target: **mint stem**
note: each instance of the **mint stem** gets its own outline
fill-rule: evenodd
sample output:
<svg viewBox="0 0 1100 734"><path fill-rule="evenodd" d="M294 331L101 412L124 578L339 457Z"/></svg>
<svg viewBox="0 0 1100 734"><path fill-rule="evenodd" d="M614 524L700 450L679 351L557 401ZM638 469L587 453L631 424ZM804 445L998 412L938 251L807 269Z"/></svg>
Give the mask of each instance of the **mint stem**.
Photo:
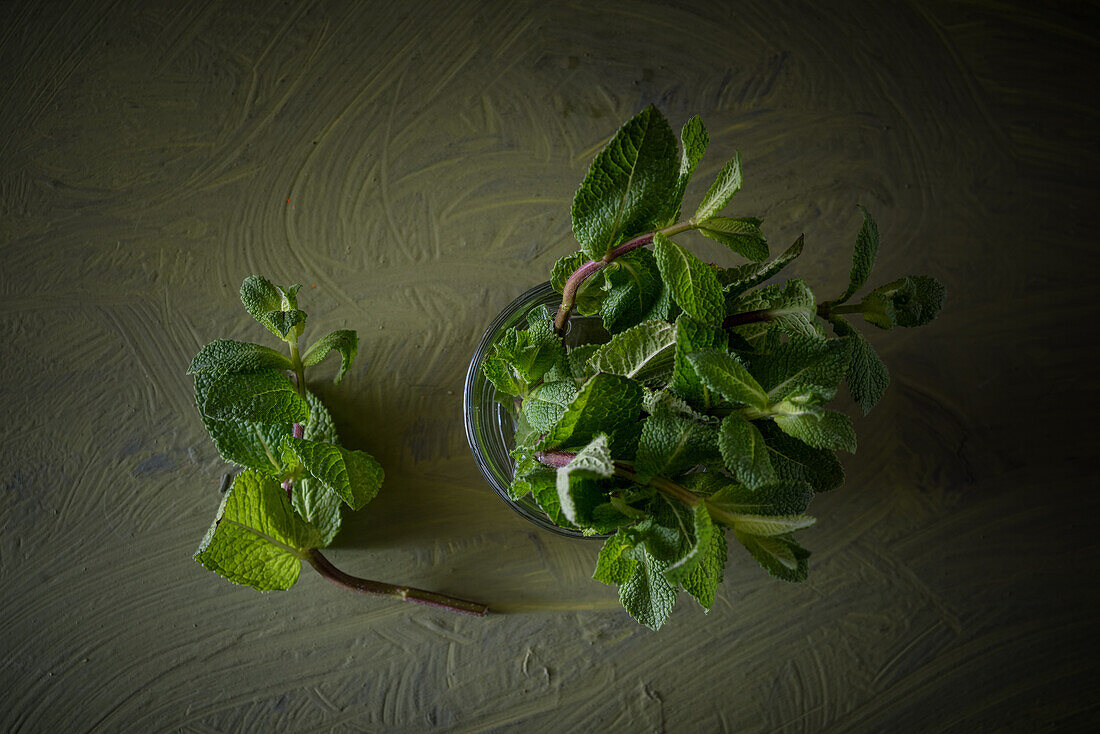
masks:
<svg viewBox="0 0 1100 734"><path fill-rule="evenodd" d="M397 599L476 616L484 616L488 611L488 607L482 604L405 586L400 586L368 580L352 576L338 569L317 549L310 549L308 558L309 562L325 579L342 588L361 593Z"/></svg>
<svg viewBox="0 0 1100 734"><path fill-rule="evenodd" d="M590 260L577 269L567 280L563 288L562 300L554 320L554 329L559 336L564 336L570 315L576 300L577 293L580 287L587 278L604 268L617 258L630 251L651 243L658 232L668 237L695 227L695 223L690 219L634 238L608 251L601 260Z"/></svg>

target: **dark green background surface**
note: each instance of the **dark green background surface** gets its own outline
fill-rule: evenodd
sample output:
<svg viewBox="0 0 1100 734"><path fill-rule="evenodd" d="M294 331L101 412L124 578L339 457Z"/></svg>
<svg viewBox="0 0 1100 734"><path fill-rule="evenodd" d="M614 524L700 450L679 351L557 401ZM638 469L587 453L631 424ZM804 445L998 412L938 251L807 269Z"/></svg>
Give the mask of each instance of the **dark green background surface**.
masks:
<svg viewBox="0 0 1100 734"><path fill-rule="evenodd" d="M87 2L10 2L0 7L0 224L4 447L0 483L0 730L13 732L218 731L869 731L1076 730L1096 718L1095 376L1097 147L1095 5L1074 2L1055 9L974 2L796 3L561 3ZM928 328L871 334L894 375L888 397L858 426L860 453L846 459L848 485L815 501L810 581L796 586L771 580L736 546L715 608L707 617L686 597L659 635L635 625L618 606L614 590L589 579L598 545L544 534L517 517L487 489L464 443L460 403L463 371L486 322L572 248L567 206L591 158L620 123L647 103L658 103L676 128L699 112L713 137L689 203L735 149L743 151L746 186L732 210L764 216L774 251L805 231L808 245L794 272L828 295L842 290L861 202L874 211L884 238L875 281L926 271L949 286L943 316ZM478 620L337 591L308 569L293 591L264 595L216 579L189 558L214 514L223 469L197 418L185 366L200 345L216 337L263 339L236 301L240 279L255 271L283 283L300 281L314 334L345 326L361 332L360 362L337 389L328 363L314 377L349 445L376 453L389 476L380 497L346 525L331 556L346 571L484 599L497 613ZM708 259L733 261L705 242Z"/></svg>

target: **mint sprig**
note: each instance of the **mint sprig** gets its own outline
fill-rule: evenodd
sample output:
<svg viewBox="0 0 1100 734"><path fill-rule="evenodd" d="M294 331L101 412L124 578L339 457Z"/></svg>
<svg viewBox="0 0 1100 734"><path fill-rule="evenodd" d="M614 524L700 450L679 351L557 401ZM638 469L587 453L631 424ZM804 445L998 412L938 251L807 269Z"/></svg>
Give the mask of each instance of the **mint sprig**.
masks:
<svg viewBox="0 0 1100 734"><path fill-rule="evenodd" d="M558 261L549 280L563 296L552 324L545 310L533 311L524 325L501 340L482 365L504 404L517 410L515 498L529 493L555 524L609 537L596 560L595 579L618 586L622 606L639 622L656 630L667 620L680 589L710 610L725 570L728 533L773 577L796 582L807 578L810 554L794 536L816 522L806 512L813 495L840 487L844 474L835 452L856 450L855 426L847 415L828 406L843 381L865 413L881 398L890 375L867 340L848 319L857 313L879 328L924 325L940 311L944 288L929 276L908 276L871 290L856 304L853 299L870 278L880 243L880 229L864 208L847 287L835 300L820 300L804 279L766 284L802 253L803 236L771 261L761 219L723 213L744 184L740 153L727 160L690 218L682 218L684 194L710 140L701 121L693 117L682 129L678 151L668 123L650 106L626 123L595 158L573 201L573 229L580 248ZM560 339L574 315L598 317L612 337L606 344L564 348ZM722 266L705 263L677 238L694 229L748 261Z"/></svg>
<svg viewBox="0 0 1100 734"><path fill-rule="evenodd" d="M305 367L321 362L333 350L341 357L336 383L351 367L359 346L355 331L339 330L322 337L301 356L298 345L307 316L297 305L298 285L283 289L256 275L244 279L240 297L248 313L289 347L289 356L257 344L220 339L203 346L187 370L195 376L195 398L203 422L223 459L241 466L194 558L202 565L230 581L264 591L288 589L296 583L304 561L330 581L347 589L478 615L487 613L484 605L408 587L360 579L336 569L319 551L331 543L340 529L342 506L358 510L377 495L384 477L381 465L369 453L341 448L332 419L321 400L306 389Z"/></svg>

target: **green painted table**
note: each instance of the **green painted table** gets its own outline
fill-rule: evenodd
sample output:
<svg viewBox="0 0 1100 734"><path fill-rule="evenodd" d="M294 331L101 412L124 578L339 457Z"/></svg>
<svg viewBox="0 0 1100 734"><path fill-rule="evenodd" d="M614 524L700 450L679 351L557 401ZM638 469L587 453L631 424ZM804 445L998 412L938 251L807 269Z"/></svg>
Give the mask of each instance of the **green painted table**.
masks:
<svg viewBox="0 0 1100 734"><path fill-rule="evenodd" d="M1083 3L1039 11L984 3L892 2L829 10L816 3L345 3L10 2L0 8L0 215L4 431L0 547L0 730L13 732L122 731L869 731L1076 730L1095 717L1096 540L1088 528L1098 508L1092 432L1098 383L1088 362L1095 322L1097 117L1093 108L1096 10ZM807 232L807 250L794 272L826 292L841 291L861 202L875 212L884 237L877 278L928 271L948 284L947 309L933 326L873 335L894 376L888 396L859 426L860 453L846 460L848 485L815 501L811 580L797 587L770 580L736 547L716 607L707 617L687 598L659 635L635 625L618 607L614 590L589 579L598 545L551 536L520 520L487 489L464 443L459 394L470 354L488 319L572 248L568 206L591 157L622 120L652 101L678 126L699 112L719 153L744 152L746 184L736 211L764 216L774 249ZM308 570L292 592L263 595L218 580L189 559L214 514L223 470L194 412L186 366L199 345L215 337L258 337L236 300L241 277L255 271L284 283L299 281L314 330L359 329L361 360L339 389L317 376L347 444L376 453L389 476L380 498L348 522L331 556L345 570L487 600L495 613L481 620L341 593ZM722 162L719 154L704 160L699 179L711 178Z"/></svg>

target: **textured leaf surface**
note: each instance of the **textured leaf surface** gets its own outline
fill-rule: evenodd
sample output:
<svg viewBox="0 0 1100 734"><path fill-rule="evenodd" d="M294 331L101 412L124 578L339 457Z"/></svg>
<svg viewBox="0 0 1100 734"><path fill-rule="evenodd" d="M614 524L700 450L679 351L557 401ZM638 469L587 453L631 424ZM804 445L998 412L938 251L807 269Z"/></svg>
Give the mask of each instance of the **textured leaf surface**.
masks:
<svg viewBox="0 0 1100 734"><path fill-rule="evenodd" d="M712 506L730 512L743 515L772 516L789 516L800 515L806 511L814 495L813 489L804 482L781 482L754 489L732 483L727 483L706 501Z"/></svg>
<svg viewBox="0 0 1100 734"><path fill-rule="evenodd" d="M595 507L603 503L604 499L592 480L609 477L613 474L614 468L606 434L599 434L591 441L565 466L558 469L557 473L556 484L560 506L565 517L571 522L585 528L591 524Z"/></svg>
<svg viewBox="0 0 1100 734"><path fill-rule="evenodd" d="M664 287L653 253L643 248L631 251L617 258L602 271L607 285L606 294L600 305L600 313L606 329L612 334L636 325L647 319L667 316L667 306L660 312Z"/></svg>
<svg viewBox="0 0 1100 734"><path fill-rule="evenodd" d="M702 552L699 562L681 582L682 586L708 613L714 603L717 589L722 580L728 554L728 546L724 533L720 527L715 527L715 531L711 534L709 542Z"/></svg>
<svg viewBox="0 0 1100 734"><path fill-rule="evenodd" d="M679 169L675 186L669 197L669 203L668 214L665 219L665 223L670 224L678 219L687 185L705 152L709 142L709 136L702 122L698 116L694 116L686 122L681 131L681 153Z"/></svg>
<svg viewBox="0 0 1100 734"><path fill-rule="evenodd" d="M633 550L637 564L631 577L618 588L620 601L630 616L643 625L655 631L659 629L669 617L676 600L677 590L664 576L663 572L668 564L658 561L649 553L643 544Z"/></svg>
<svg viewBox="0 0 1100 734"><path fill-rule="evenodd" d="M632 553L634 545L628 540L626 533L620 531L606 540L597 558L597 565L592 578L606 584L621 585L630 579L637 565Z"/></svg>
<svg viewBox="0 0 1100 734"><path fill-rule="evenodd" d="M854 453L857 445L856 435L850 419L845 414L830 410L823 410L819 412L776 416L774 420L777 426L786 433L802 441L812 447L822 449L843 449Z"/></svg>
<svg viewBox="0 0 1100 734"><path fill-rule="evenodd" d="M291 309L286 311L280 310L269 311L262 315L261 322L269 328L278 337L289 340L292 330L299 334L307 318L306 312L296 309Z"/></svg>
<svg viewBox="0 0 1100 734"><path fill-rule="evenodd" d="M729 160L723 168L701 202L694 217L695 221L702 222L711 218L724 208L736 193L740 190L742 183L741 158L739 153L735 153L734 157Z"/></svg>
<svg viewBox="0 0 1100 734"><path fill-rule="evenodd" d="M769 252L766 238L760 228L761 220L754 218L736 218L712 217L699 227L698 231L705 236L726 245L733 251L754 262L761 261L768 257Z"/></svg>
<svg viewBox="0 0 1100 734"><path fill-rule="evenodd" d="M622 126L610 142L595 158L574 199L571 210L574 236L591 259L599 259L624 236L653 230L666 212L667 198L677 179L676 142L668 123L655 107L649 106Z"/></svg>
<svg viewBox="0 0 1100 734"><path fill-rule="evenodd" d="M792 582L804 582L808 575L808 560L810 552L802 547L792 538L786 536L760 537L734 531L735 536L764 569L777 578Z"/></svg>
<svg viewBox="0 0 1100 734"><path fill-rule="evenodd" d="M203 423L215 445L220 456L227 462L273 475L282 473L283 465L280 449L282 437L291 433L291 423L266 423L216 420L206 416L202 409L211 385L217 379L214 372L200 372L195 375L195 399Z"/></svg>
<svg viewBox="0 0 1100 734"><path fill-rule="evenodd" d="M290 588L297 581L302 560L308 550L319 546L321 540L317 530L296 516L285 493L274 479L257 472L247 470L237 475L218 512L217 518L199 546L194 558L204 566L235 583L252 587L264 591Z"/></svg>
<svg viewBox="0 0 1100 734"><path fill-rule="evenodd" d="M610 342L598 347L589 360L589 367L595 371L619 375L635 379L647 385L665 382L670 378L675 361L676 327L664 321L647 321L615 335Z"/></svg>
<svg viewBox="0 0 1100 734"><path fill-rule="evenodd" d="M784 433L770 421L759 421L757 424L767 444L773 467L779 479L784 482L808 482L816 492L825 492L839 487L843 484L844 474L842 466L832 451L814 448Z"/></svg>
<svg viewBox="0 0 1100 734"><path fill-rule="evenodd" d="M677 321L677 333L674 374L669 386L674 392L695 407L703 409L709 408L716 401L710 390L700 378L688 358L690 354L708 348L724 349L726 345L726 333L722 329L702 324L683 314Z"/></svg>
<svg viewBox="0 0 1100 734"><path fill-rule="evenodd" d="M334 379L334 383L339 383L350 368L357 353L358 345L357 333L353 330L336 330L326 335L313 344L304 355L302 359L304 365L308 366L320 363L330 352L335 350L340 356L341 364L339 371Z"/></svg>
<svg viewBox="0 0 1100 734"><path fill-rule="evenodd" d="M715 526L704 503L700 502L691 509L692 523L692 536L689 547L686 553L665 569L665 576L672 584L679 584L691 576L703 561L711 549L715 535L723 531Z"/></svg>
<svg viewBox="0 0 1100 734"><path fill-rule="evenodd" d="M789 340L753 361L752 370L773 403L779 401L808 394L816 396L823 400L831 400L835 395L837 386L846 373L851 354L850 343L848 339L819 339L793 335Z"/></svg>
<svg viewBox="0 0 1100 734"><path fill-rule="evenodd" d="M859 403L865 415L880 400L890 382L888 369L865 338L841 317L835 316L830 319L838 336L850 338L851 357L845 377L848 388L854 401Z"/></svg>
<svg viewBox="0 0 1100 734"><path fill-rule="evenodd" d="M303 476L294 483L292 489L292 504L297 514L315 527L321 536L320 547L327 547L338 533L341 526L343 502L339 496L321 482L308 476ZM304 430L304 438L309 441L324 442L334 444L339 444L338 435L330 414L318 397L311 393L306 393L310 408L310 419ZM281 446L281 439L275 446Z"/></svg>
<svg viewBox="0 0 1100 734"><path fill-rule="evenodd" d="M894 324L904 327L913 327L923 325L934 319L942 307L945 291L943 285L930 276L909 276L877 288L863 300L864 318L875 325L888 329Z"/></svg>
<svg viewBox="0 0 1100 734"><path fill-rule="evenodd" d="M714 269L663 235L659 233L654 238L655 247L654 253L661 276L675 303L687 314L699 322L712 325L721 323L725 315L725 300Z"/></svg>
<svg viewBox="0 0 1100 734"><path fill-rule="evenodd" d="M573 380L562 380L542 384L533 388L529 395L524 399L522 407L525 415L533 428L540 432L548 431L562 416L571 402L576 398L578 391L576 384Z"/></svg>
<svg viewBox="0 0 1100 734"><path fill-rule="evenodd" d="M309 415L309 407L285 373L279 370L262 370L257 372L223 374L214 378L206 392L202 408L204 415L215 420L260 422L269 423L293 422L306 423Z"/></svg>
<svg viewBox="0 0 1100 734"><path fill-rule="evenodd" d="M642 389L638 383L620 376L608 374L597 374L585 384L560 420L538 445L538 449L579 447L585 445L601 432L611 432L612 445L615 445L616 432L612 427L626 426L636 422L640 413Z"/></svg>
<svg viewBox="0 0 1100 734"><path fill-rule="evenodd" d="M735 532L761 537L770 537L782 535L812 526L816 522L814 518L803 515L781 516L769 516L741 514L736 517L734 524Z"/></svg>
<svg viewBox="0 0 1100 734"><path fill-rule="evenodd" d="M290 370L293 366L287 356L270 348L255 344L225 339L218 339L202 347L188 368L188 373L211 372L225 373L246 372L268 369Z"/></svg>
<svg viewBox="0 0 1100 734"><path fill-rule="evenodd" d="M850 276L849 284L844 294L834 302L840 304L845 302L849 299L864 285L872 270L875 260L879 244L879 232L876 224L867 210L861 206L863 214L863 223L857 236Z"/></svg>
<svg viewBox="0 0 1100 734"><path fill-rule="evenodd" d="M766 263L750 263L734 268L724 269L718 273L719 282L726 290L728 296L733 297L770 279L801 254L804 242L804 237L800 236L792 246L772 260Z"/></svg>
<svg viewBox="0 0 1100 734"><path fill-rule="evenodd" d="M240 291L240 298L245 308L252 317L280 339L284 338L269 320L268 313L282 310L283 295L279 288L262 276L252 275L243 280Z"/></svg>
<svg viewBox="0 0 1100 734"><path fill-rule="evenodd" d="M334 445L290 437L286 437L283 442L285 459L291 462L291 456L315 479L337 494L353 509L359 509L376 496L384 478L382 467L371 455L361 451L348 450Z"/></svg>
<svg viewBox="0 0 1100 734"><path fill-rule="evenodd" d="M727 469L745 486L754 489L776 481L776 475L771 463L770 456L762 434L751 422L738 413L732 413L723 419L719 432L718 445Z"/></svg>
<svg viewBox="0 0 1100 734"><path fill-rule="evenodd" d="M644 421L636 455L635 468L641 480L645 481L654 476L675 477L688 469L717 457L717 425L701 423L667 409L660 409L652 414Z"/></svg>
<svg viewBox="0 0 1100 734"><path fill-rule="evenodd" d="M762 410L769 405L769 395L738 359L724 350L704 349L687 356L696 373L706 386L732 403L752 406Z"/></svg>

